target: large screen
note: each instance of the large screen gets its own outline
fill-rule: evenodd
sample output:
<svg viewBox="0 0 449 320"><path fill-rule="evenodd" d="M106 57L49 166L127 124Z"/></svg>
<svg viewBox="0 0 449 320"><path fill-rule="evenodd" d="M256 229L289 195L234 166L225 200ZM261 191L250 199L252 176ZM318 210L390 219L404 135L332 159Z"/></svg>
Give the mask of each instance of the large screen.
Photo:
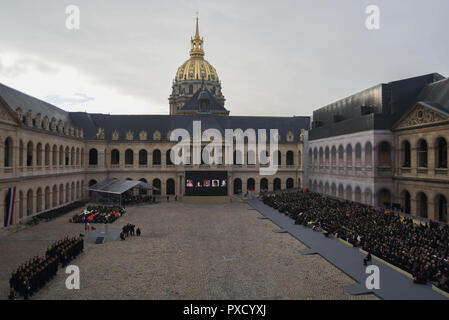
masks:
<svg viewBox="0 0 449 320"><path fill-rule="evenodd" d="M224 196L228 195L227 180L227 171L185 171L185 195L189 196Z"/></svg>

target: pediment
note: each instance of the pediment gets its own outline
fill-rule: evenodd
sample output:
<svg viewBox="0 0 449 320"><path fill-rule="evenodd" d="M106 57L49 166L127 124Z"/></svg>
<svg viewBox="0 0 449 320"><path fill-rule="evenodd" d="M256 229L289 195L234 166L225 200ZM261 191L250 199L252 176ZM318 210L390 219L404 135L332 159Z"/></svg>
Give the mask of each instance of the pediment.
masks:
<svg viewBox="0 0 449 320"><path fill-rule="evenodd" d="M414 107L399 120L394 127L394 129L405 129L419 127L428 125L433 124L441 123L449 121L449 115L430 106L427 106L419 103Z"/></svg>
<svg viewBox="0 0 449 320"><path fill-rule="evenodd" d="M13 111L11 109L1 97L0 98L0 121L12 124L20 124L20 123L18 119L17 114Z"/></svg>

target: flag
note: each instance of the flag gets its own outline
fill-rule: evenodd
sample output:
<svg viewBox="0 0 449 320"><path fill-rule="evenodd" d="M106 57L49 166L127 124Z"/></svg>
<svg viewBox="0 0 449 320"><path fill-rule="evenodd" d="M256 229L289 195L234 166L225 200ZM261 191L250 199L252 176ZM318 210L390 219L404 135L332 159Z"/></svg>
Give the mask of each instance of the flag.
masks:
<svg viewBox="0 0 449 320"><path fill-rule="evenodd" d="M7 227L13 224L13 217L14 211L15 199L16 187L11 187L13 188L9 188L7 196L6 210L4 220L4 226Z"/></svg>

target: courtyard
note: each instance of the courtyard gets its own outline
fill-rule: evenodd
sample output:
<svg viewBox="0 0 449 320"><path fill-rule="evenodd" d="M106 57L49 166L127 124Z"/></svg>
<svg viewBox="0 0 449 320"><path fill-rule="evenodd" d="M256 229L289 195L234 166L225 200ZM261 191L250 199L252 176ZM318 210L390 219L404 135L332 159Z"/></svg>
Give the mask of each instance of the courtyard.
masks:
<svg viewBox="0 0 449 320"><path fill-rule="evenodd" d="M180 202L173 202L127 208L127 213L108 228L120 228L129 222L143 230L140 237L129 237L124 241L114 241L101 244L85 243L85 251L71 263L80 268L81 290L68 290L65 285L67 275L60 268L57 277L45 285L32 299L64 300L77 299L371 299L378 299L373 295L352 296L343 290L341 286L356 283L352 279L318 255L302 255L297 252L307 247L290 235L272 232L278 227L270 221L257 219L261 216L256 210L250 210L246 203L237 201L225 204L188 204ZM19 265L34 255L43 255L48 245L66 235L73 236L83 232L83 224L69 224L68 220L76 211L49 222L21 229L13 233L5 231L0 235L0 299L6 299L9 286L8 282L11 272Z"/></svg>

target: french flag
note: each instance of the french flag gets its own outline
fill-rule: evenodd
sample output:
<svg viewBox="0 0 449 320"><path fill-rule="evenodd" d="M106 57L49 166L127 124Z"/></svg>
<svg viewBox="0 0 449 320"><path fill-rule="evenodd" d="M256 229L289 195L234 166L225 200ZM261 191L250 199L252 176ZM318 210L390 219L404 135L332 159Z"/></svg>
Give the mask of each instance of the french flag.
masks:
<svg viewBox="0 0 449 320"><path fill-rule="evenodd" d="M7 196L6 211L6 213L4 219L4 226L7 227L13 224L13 218L15 201L16 189L16 187L11 187L13 188L9 188Z"/></svg>

